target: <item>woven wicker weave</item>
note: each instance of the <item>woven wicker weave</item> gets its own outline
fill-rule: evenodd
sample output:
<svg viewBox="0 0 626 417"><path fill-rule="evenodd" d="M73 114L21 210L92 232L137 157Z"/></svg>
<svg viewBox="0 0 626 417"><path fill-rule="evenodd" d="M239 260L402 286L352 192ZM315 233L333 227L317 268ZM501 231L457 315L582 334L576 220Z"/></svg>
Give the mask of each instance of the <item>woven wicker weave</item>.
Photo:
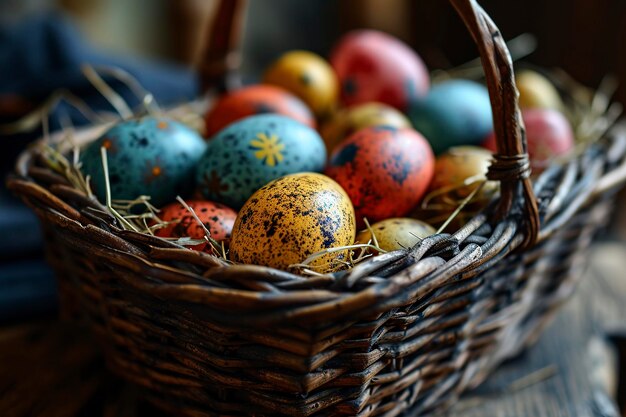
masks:
<svg viewBox="0 0 626 417"><path fill-rule="evenodd" d="M595 232L606 223L612 203L612 193L626 178L626 135L616 129L567 164L550 166L532 185L528 177L528 164L510 57L496 26L474 0L451 0L479 47L491 97L499 154L488 176L501 182L501 198L455 233L428 237L412 249L384 254L333 276L307 278L259 266L229 265L207 254L188 250L156 237L124 230L99 202L85 197L64 178L43 167L35 146L23 155L8 185L40 216L47 243L47 256L57 273L66 309L76 309L88 318L106 351L110 368L145 388L147 397L156 404L179 415L394 416L406 413L418 416L451 403L465 389L480 382L494 366L532 342L556 307L571 294L581 273L586 251Z"/></svg>

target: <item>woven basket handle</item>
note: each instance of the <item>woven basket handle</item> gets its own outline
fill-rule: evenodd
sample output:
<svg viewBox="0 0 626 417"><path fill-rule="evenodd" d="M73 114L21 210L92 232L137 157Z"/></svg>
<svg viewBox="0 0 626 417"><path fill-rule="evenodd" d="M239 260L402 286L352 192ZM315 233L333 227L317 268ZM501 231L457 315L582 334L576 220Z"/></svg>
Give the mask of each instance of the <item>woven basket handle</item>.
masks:
<svg viewBox="0 0 626 417"><path fill-rule="evenodd" d="M496 214L500 220L509 213L521 189L524 201L524 247L531 245L536 241L539 230L539 218L537 204L530 179L530 164L528 155L525 131L518 103L518 93L515 83L512 60L505 42L498 28L487 14L475 0L449 0L464 22L478 47L488 87L493 114L494 127L498 151L489 170L488 179L501 181L501 195Z"/></svg>
<svg viewBox="0 0 626 417"><path fill-rule="evenodd" d="M512 61L505 42L496 26L491 19L475 0L450 0L471 34L479 50L490 96L498 151L488 173L488 179L501 181L501 198L496 212L497 220L506 217L521 191L524 201L524 247L534 243L538 237L539 223L538 210L531 183L529 179L530 170L525 133L518 105L518 94L515 84ZM205 90L212 88L227 90L232 87L237 78L233 76L239 64L239 44L241 39L243 15L247 0L221 0L209 31L209 40L200 74Z"/></svg>
<svg viewBox="0 0 626 417"><path fill-rule="evenodd" d="M220 91L228 91L236 88L240 82L237 71L241 61L240 45L243 34L243 26L244 14L247 4L247 0L220 0L209 26L207 44L202 62L199 67L201 86L203 93L213 89Z"/></svg>

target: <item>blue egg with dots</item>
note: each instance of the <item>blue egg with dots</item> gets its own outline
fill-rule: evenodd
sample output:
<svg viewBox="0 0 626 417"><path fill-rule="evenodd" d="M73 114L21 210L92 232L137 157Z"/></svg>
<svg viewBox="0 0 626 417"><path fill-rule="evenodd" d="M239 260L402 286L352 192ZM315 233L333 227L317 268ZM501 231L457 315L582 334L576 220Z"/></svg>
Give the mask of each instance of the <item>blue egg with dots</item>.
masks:
<svg viewBox="0 0 626 417"><path fill-rule="evenodd" d="M455 79L435 84L424 99L413 102L409 111L409 117L415 129L426 137L436 154L440 154L452 147L464 145L480 145L493 130L493 123L491 105L488 90L484 85L469 80Z"/></svg>
<svg viewBox="0 0 626 417"><path fill-rule="evenodd" d="M177 195L186 196L194 189L195 169L198 161L206 148L206 143L198 133L183 124L164 117L148 116L119 122L81 151L82 173L89 178L94 193L102 203L106 201L105 174L102 161L101 148L105 148L108 162L108 176L112 200L133 200L143 195L150 196L151 203L158 207L174 200Z"/></svg>
<svg viewBox="0 0 626 417"><path fill-rule="evenodd" d="M269 182L282 176L299 172L321 172L324 168L326 160L326 148L319 134L312 128L285 116L274 114L261 114L242 119L228 126L219 132L209 141L208 146L197 167L196 178L199 189L204 197L212 201L218 201L236 209L240 208L254 192Z"/></svg>

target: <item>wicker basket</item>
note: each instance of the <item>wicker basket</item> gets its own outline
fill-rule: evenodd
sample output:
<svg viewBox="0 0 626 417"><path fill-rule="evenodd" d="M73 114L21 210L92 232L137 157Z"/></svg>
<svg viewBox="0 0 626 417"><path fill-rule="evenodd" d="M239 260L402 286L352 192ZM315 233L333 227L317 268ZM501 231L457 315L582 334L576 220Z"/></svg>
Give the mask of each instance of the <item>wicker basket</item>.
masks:
<svg viewBox="0 0 626 417"><path fill-rule="evenodd" d="M66 309L72 305L86 315L105 349L109 368L144 388L148 400L179 415L392 416L403 414L422 415L450 404L465 389L477 384L499 363L532 342L556 307L572 293L594 232L606 223L612 203L612 193L626 178L626 138L616 129L566 164L551 166L531 185L523 126L520 119L510 57L496 26L474 0L451 0L478 45L490 91L499 151L488 177L501 182L501 197L487 212L477 216L455 233L431 236L409 250L386 253L333 276L305 278L265 267L245 265L230 266L207 254L189 250L152 236L123 230L98 202L77 191L64 178L43 167L35 146L22 156L8 186L38 214L45 232L48 259L56 270Z"/></svg>

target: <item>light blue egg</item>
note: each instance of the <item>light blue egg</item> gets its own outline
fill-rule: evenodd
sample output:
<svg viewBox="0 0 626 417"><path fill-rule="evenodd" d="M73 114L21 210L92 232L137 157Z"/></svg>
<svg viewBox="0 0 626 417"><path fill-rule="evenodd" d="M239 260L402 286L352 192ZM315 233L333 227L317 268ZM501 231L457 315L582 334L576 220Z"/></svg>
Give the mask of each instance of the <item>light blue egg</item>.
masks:
<svg viewBox="0 0 626 417"><path fill-rule="evenodd" d="M144 117L118 123L85 148L81 154L82 170L85 175L89 175L94 192L101 202L105 202L105 180L100 148L104 146L107 150L108 169L112 199L125 200L132 200L142 195L149 195L154 205L160 206L175 199L178 194L184 196L193 190L195 177L195 166L206 148L206 142L193 130L182 124L166 118Z"/></svg>
<svg viewBox="0 0 626 417"><path fill-rule="evenodd" d="M324 168L326 157L325 145L317 132L311 128L290 118L274 114L262 114L245 118L226 127L212 138L197 168L197 183L205 198L223 203L234 208L240 208L254 192L269 182L285 175L300 172L321 172Z"/></svg>
<svg viewBox="0 0 626 417"><path fill-rule="evenodd" d="M490 100L487 88L479 83L466 80L451 80L434 85L424 100L413 103L409 112L409 117L415 128L427 138L436 154L440 154L451 147L463 145L479 145L493 129L493 124Z"/></svg>

